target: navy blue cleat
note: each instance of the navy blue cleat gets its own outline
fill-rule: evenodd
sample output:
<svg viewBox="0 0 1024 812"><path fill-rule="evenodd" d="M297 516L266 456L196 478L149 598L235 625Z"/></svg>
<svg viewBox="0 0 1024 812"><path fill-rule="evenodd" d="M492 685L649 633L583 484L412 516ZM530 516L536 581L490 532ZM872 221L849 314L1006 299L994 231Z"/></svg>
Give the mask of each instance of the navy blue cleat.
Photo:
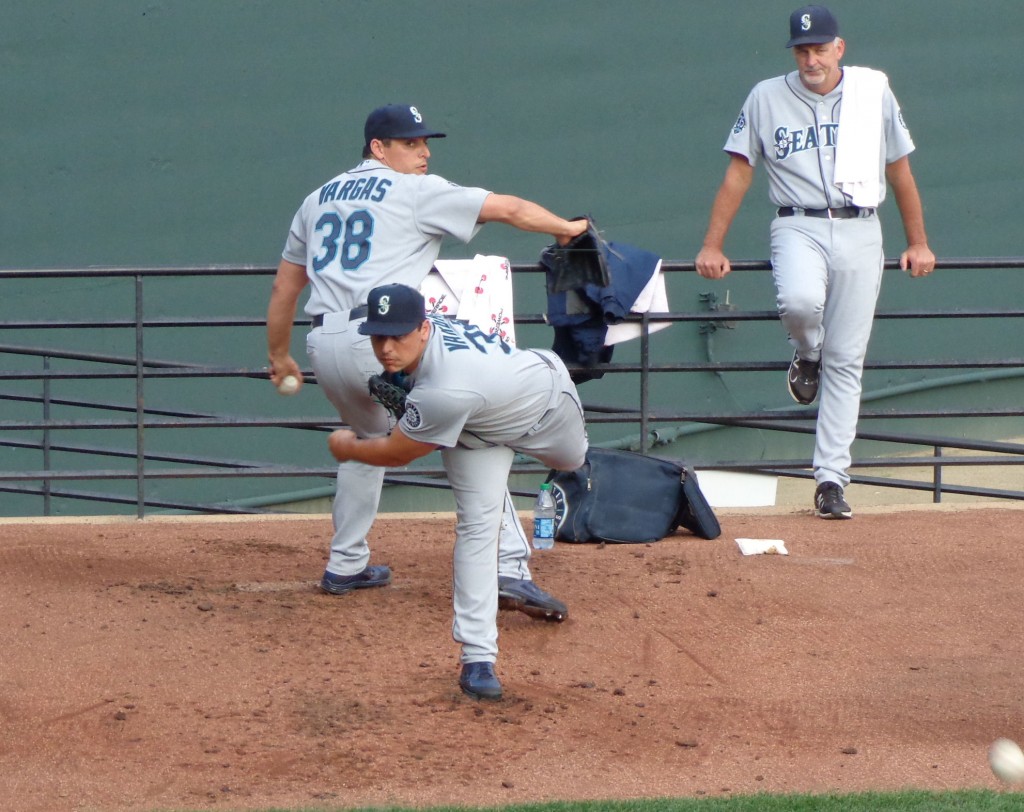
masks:
<svg viewBox="0 0 1024 812"><path fill-rule="evenodd" d="M386 566L367 566L362 572L346 576L338 575L325 571L319 586L325 592L335 595L342 595L357 589L380 587L390 584L392 576L390 568Z"/></svg>
<svg viewBox="0 0 1024 812"><path fill-rule="evenodd" d="M499 609L517 609L532 617L555 622L563 622L569 613L565 604L541 589L532 580L522 580L507 576L499 576Z"/></svg>
<svg viewBox="0 0 1024 812"><path fill-rule="evenodd" d="M494 665L489 662L471 662L463 665L459 681L460 689L469 696L478 700L500 700L502 696L502 687L494 672Z"/></svg>

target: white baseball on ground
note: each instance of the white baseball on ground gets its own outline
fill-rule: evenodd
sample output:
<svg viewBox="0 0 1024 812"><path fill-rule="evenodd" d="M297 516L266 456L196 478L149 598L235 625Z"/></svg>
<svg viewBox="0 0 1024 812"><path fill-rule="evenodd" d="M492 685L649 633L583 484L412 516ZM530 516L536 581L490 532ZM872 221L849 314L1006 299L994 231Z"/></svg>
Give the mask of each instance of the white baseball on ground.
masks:
<svg viewBox="0 0 1024 812"><path fill-rule="evenodd" d="M989 747L989 761L992 771L998 778L1007 783L1019 783L1024 782L1024 753L1014 741L1006 738L999 738Z"/></svg>
<svg viewBox="0 0 1024 812"><path fill-rule="evenodd" d="M294 375L286 375L280 382L277 387L278 392L283 395L293 395L299 390L299 381Z"/></svg>

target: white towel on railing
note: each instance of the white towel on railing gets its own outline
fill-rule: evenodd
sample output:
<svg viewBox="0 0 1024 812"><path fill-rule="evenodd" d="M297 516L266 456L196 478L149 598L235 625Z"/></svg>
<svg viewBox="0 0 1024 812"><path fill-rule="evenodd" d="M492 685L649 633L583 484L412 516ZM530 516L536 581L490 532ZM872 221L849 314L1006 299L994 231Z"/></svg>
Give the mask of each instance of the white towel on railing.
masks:
<svg viewBox="0 0 1024 812"><path fill-rule="evenodd" d="M630 308L630 313L670 312L667 296L664 273L661 269L662 262L659 258L651 277ZM608 325L604 343L609 346L640 337L642 333L642 326L638 323L624 321L618 324ZM672 322L664 321L649 321L648 332L652 333L670 327Z"/></svg>
<svg viewBox="0 0 1024 812"><path fill-rule="evenodd" d="M889 81L883 72L864 67L845 67L843 71L843 88L838 130L834 183L857 206L872 208L878 206L881 195L882 181L879 171L882 123L882 98Z"/></svg>

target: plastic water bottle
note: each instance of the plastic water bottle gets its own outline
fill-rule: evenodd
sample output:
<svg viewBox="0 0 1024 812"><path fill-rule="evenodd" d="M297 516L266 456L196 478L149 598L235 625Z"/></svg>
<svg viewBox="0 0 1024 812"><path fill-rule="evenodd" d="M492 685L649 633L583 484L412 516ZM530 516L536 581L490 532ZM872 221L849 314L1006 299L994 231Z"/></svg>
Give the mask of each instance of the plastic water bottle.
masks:
<svg viewBox="0 0 1024 812"><path fill-rule="evenodd" d="M554 545L554 534L556 509L550 483L542 483L534 505L533 526L533 548L537 550L551 549Z"/></svg>

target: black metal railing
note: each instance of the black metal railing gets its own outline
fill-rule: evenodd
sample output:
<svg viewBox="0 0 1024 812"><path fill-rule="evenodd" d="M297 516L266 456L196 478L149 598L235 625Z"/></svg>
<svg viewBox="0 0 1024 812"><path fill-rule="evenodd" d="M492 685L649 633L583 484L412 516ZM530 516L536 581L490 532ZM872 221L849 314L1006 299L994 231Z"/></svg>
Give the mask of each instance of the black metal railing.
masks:
<svg viewBox="0 0 1024 812"><path fill-rule="evenodd" d="M253 417L220 408L154 408L146 403L149 390L163 383L187 379L266 380L266 368L190 363L154 357L147 345L156 330L173 330L180 337L195 329L249 328L260 332L265 324L262 313L251 317L162 315L147 307L146 286L163 280L271 277L274 268L250 266L210 266L198 268L104 268L0 271L0 356L12 365L0 370L0 403L6 404L0 422L0 460L18 452L38 461L34 466L0 464L0 492L41 498L40 514L49 514L52 498L86 500L115 505L133 505L140 518L151 508L213 513L262 511L242 501L153 497L146 484L176 479L334 478L336 467L273 463L263 459L235 459L223 454L147 449L147 434L170 429L329 431L336 427L335 415ZM652 379L667 373L769 372L786 369L787 361L652 361L651 322L697 322L703 325L778 320L775 310L736 310L711 303L699 311L643 314L629 317L642 327L636 360L601 365L602 375L635 374L639 380L632 404L585 403L589 423L635 425L637 433L624 443L643 454L675 441L684 427L724 426L761 431L814 433L815 409L675 410L653 406L650 391ZM930 492L937 503L945 493L1024 500L1023 491L945 484L943 469L966 466L1004 466L1024 463L1024 446L1012 441L994 441L932 432L871 430L873 419L908 421L988 420L1024 417L1024 403L1020 399L982 406L887 409L862 408L858 439L930 449L932 457L880 455L854 460L852 482ZM7 288L15 281L80 280L132 280L131 312L118 318L48 315L37 304L29 317L14 318ZM1020 341L1005 348L1008 357L869 361L865 368L879 370L972 369L991 376L1024 376ZM809 459L696 459L699 468L811 477ZM983 308L879 310L879 319L980 319L1022 319L1021 307ZM19 336L72 334L76 337L131 330L130 348L115 352L16 341ZM940 261L941 270L958 273L1024 268L1024 258L971 258ZM429 465L389 472L387 482L444 488L441 468ZM859 476L857 469L868 468L931 468L931 481ZM77 391L101 382L129 381L135 399L116 401ZM132 491L94 491L57 486L70 483L132 483ZM53 455L87 461L85 468L51 468ZM132 446L89 441L90 435L110 436L132 435ZM104 416L56 418L54 409L84 409ZM766 261L733 262L735 271L765 271L770 267ZM667 275L694 271L692 263L672 262L661 265ZM515 315L516 325L543 325L544 314ZM513 265L516 275L544 272L538 265ZM123 468L94 467L104 459L131 463ZM540 471L535 463L517 461L516 472ZM20 382L39 384L33 389L7 387ZM949 457L949 450L974 454ZM9 415L20 404L21 418ZM59 440L70 432L76 441ZM53 394L59 382L63 395Z"/></svg>

